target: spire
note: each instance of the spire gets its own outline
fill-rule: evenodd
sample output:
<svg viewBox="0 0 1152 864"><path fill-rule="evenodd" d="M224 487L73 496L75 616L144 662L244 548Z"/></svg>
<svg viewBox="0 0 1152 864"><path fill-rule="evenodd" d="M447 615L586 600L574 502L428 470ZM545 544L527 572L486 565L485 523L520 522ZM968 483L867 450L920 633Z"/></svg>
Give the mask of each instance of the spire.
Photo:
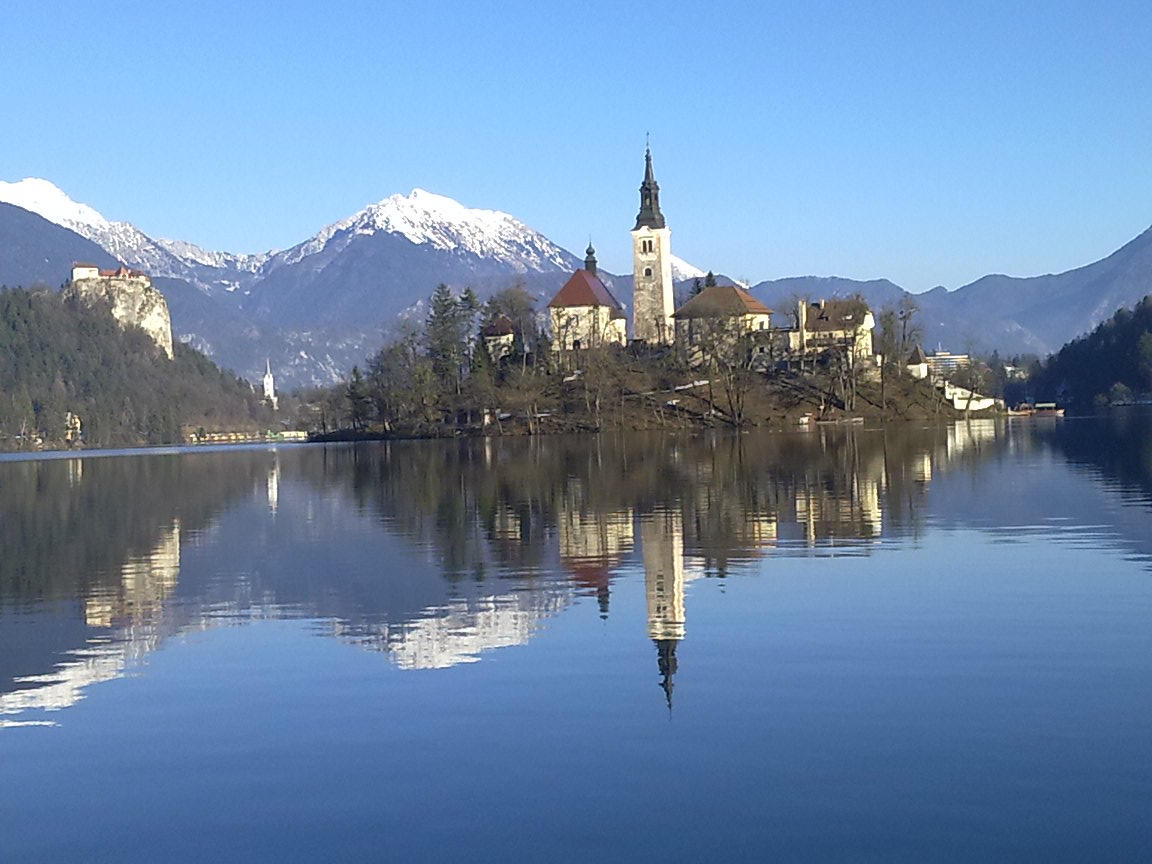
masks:
<svg viewBox="0 0 1152 864"><path fill-rule="evenodd" d="M640 208L634 230L644 227L655 229L664 229L665 221L659 205L659 186L654 176L650 147L646 146L645 161L645 176L640 188Z"/></svg>
<svg viewBox="0 0 1152 864"><path fill-rule="evenodd" d="M658 653L658 666L661 676L660 686L664 693L670 714L673 706L672 698L674 687L673 677L678 667L678 662L676 656L677 639L661 639L655 641Z"/></svg>
<svg viewBox="0 0 1152 864"><path fill-rule="evenodd" d="M585 266L585 270L593 275L597 275L597 260L595 256L595 251L590 240L590 242L586 251Z"/></svg>

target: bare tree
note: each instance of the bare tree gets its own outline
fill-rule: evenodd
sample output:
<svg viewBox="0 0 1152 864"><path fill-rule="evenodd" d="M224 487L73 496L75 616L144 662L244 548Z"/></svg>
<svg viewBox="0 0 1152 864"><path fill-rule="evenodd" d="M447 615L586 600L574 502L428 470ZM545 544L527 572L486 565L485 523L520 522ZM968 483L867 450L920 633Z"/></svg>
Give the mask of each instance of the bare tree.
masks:
<svg viewBox="0 0 1152 864"><path fill-rule="evenodd" d="M722 389L731 423L736 426L744 425L746 398L758 375L751 369L750 340L741 316L701 316L689 319L685 331L688 338L684 349L689 366L705 370L709 375L708 393L710 410L715 410L714 381L718 381Z"/></svg>

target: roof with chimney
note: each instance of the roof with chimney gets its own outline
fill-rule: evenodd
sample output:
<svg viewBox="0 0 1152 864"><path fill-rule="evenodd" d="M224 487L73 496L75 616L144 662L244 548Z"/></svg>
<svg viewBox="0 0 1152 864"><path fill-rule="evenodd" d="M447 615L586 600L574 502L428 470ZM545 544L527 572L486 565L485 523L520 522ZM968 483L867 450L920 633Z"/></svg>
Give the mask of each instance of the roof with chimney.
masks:
<svg viewBox="0 0 1152 864"><path fill-rule="evenodd" d="M814 332L828 331L855 330L863 326L870 310L863 300L856 298L823 300L809 305L807 312L806 329Z"/></svg>

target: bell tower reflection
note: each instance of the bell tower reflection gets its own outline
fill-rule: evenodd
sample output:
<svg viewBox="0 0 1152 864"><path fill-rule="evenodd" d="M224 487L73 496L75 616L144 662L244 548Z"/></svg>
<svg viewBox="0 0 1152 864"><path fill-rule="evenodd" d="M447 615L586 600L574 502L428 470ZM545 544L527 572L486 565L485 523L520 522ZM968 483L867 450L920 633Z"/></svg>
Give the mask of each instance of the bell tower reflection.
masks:
<svg viewBox="0 0 1152 864"><path fill-rule="evenodd" d="M273 464L267 471L266 486L266 494L269 512L273 516L277 515L278 507L279 488L280 476L280 454L276 451Z"/></svg>
<svg viewBox="0 0 1152 864"><path fill-rule="evenodd" d="M671 710L674 679L678 666L676 651L678 644L685 636L684 564L683 518L679 511L662 511L644 517L640 531L645 578L648 620L648 634L657 648L658 666L661 677L660 685L664 692L669 710Z"/></svg>

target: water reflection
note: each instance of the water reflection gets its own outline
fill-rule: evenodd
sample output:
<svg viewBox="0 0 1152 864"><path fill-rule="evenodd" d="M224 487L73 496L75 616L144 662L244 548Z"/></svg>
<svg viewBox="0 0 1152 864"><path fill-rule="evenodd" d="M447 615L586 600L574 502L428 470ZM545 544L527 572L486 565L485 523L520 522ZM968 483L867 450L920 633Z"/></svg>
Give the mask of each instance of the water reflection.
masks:
<svg viewBox="0 0 1152 864"><path fill-rule="evenodd" d="M1063 514L1082 527L1108 519L1107 537L1127 543L1135 554L1152 554L1147 527L1152 468L1147 419L1136 417L1114 424L1008 424L982 420L942 428L820 429L805 433L691 438L641 435L393 444L0 463L0 715L8 722L49 722L40 713L73 705L92 684L128 674L175 633L257 618L314 618L318 631L383 654L401 669L437 669L477 660L484 652L525 643L550 619L589 597L601 619L610 617L615 582L642 573L648 620L636 622L654 646L659 684L671 709L680 643L690 637L691 582L754 571L771 556L873 555L878 547L914 543L929 523L1003 530L1005 526L1047 525ZM1102 517L1102 497L1136 509ZM1000 477L1009 465L1025 466L1005 488Z"/></svg>
<svg viewBox="0 0 1152 864"><path fill-rule="evenodd" d="M661 684L670 711L672 707L673 678L678 666L676 647L685 636L685 566L682 515L677 511L663 511L644 518L641 530L647 611L648 635L656 645Z"/></svg>

